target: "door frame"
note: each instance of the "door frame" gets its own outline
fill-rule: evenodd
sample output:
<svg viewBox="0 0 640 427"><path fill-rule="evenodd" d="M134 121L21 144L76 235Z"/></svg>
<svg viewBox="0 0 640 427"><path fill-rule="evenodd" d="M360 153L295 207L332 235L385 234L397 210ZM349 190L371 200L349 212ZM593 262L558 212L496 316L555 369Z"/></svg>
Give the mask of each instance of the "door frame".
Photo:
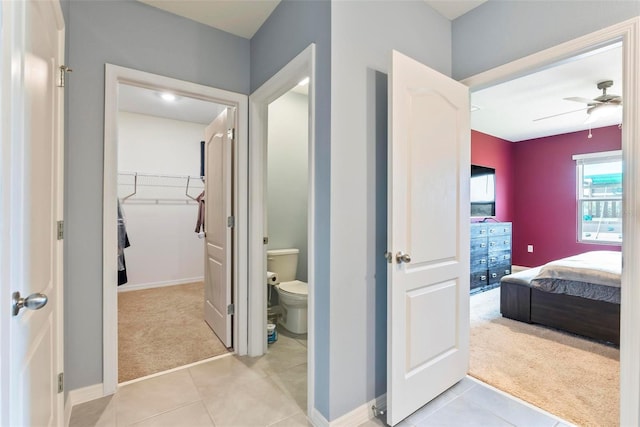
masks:
<svg viewBox="0 0 640 427"><path fill-rule="evenodd" d="M234 160L234 211L237 219L236 226L233 230L234 252L233 268L235 272L232 285L233 299L236 309L232 328L235 353L242 355L247 353L248 312L247 307L247 252L248 208L247 204L248 194L248 99L246 95L110 64L105 64L105 112L104 137L103 227L103 395L113 394L117 390L118 380L117 278L117 147L118 85L122 83L154 90L167 90L182 96L200 99L236 108L237 154Z"/></svg>
<svg viewBox="0 0 640 427"><path fill-rule="evenodd" d="M308 98L308 221L307 229L308 241L308 310L307 361L308 365L307 384L307 413L312 414L314 406L315 360L314 344L315 328L315 240L314 236L315 224L315 54L315 44L312 43L267 81L250 95L250 138L252 142L249 154L249 195L250 199L249 208L250 223L249 248L249 331L248 352L249 356L259 356L265 354L267 350L266 328L267 320L266 266L266 252L263 240L265 227L266 193L265 189L267 168L268 110L269 104L292 89L305 77L309 77Z"/></svg>
<svg viewBox="0 0 640 427"><path fill-rule="evenodd" d="M634 146L634 141L640 141L640 16L617 24L539 52L462 80L472 91L478 90L510 80L568 59L577 55L584 54L596 48L618 42L622 42L623 58L623 97L624 101L622 139L623 163L625 169L623 199L624 213L623 226L625 235L622 246L623 260L637 260L640 256L640 227L637 223L640 213L640 146ZM640 265L633 262L626 262L622 272L620 354L620 415L621 425L640 425L640 339L634 326L640 324L640 311L638 307L640 300L640 287L629 285L640 283Z"/></svg>

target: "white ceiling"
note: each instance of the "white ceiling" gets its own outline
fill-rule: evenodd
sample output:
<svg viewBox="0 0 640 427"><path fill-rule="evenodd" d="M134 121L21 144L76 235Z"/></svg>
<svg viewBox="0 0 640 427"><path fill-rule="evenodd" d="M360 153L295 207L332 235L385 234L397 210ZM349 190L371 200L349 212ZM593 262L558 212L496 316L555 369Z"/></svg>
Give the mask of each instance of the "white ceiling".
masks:
<svg viewBox="0 0 640 427"><path fill-rule="evenodd" d="M281 0L137 0L166 11L244 38L250 39L271 14Z"/></svg>
<svg viewBox="0 0 640 427"><path fill-rule="evenodd" d="M607 92L611 94L622 95L622 53L620 45L614 45L579 56L538 72L485 89L471 94L471 104L480 108L471 112L471 125L472 129L514 142L547 136L589 129L590 125L584 123L588 116L585 104L562 99L569 97L581 97L591 99L603 94L596 86L598 82L605 80L613 80L614 84ZM591 124L593 128L620 124L622 119L622 108L618 113L610 117ZM562 115L538 121L533 120L556 114ZM567 114L560 113L582 110Z"/></svg>
<svg viewBox="0 0 640 427"><path fill-rule="evenodd" d="M168 102L161 98L161 92L154 90L123 84L119 84L119 97L118 102L120 111L143 114L165 118L196 123L207 125L213 121L222 111L226 107L222 105L189 97L182 97L178 96L175 101Z"/></svg>

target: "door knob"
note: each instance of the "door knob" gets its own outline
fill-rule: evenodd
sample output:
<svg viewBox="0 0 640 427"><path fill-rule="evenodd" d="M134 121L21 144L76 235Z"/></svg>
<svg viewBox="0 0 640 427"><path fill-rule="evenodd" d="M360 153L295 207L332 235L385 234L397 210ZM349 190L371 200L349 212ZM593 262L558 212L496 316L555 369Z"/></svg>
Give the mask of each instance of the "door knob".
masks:
<svg viewBox="0 0 640 427"><path fill-rule="evenodd" d="M403 254L402 252L398 252L396 255L396 259L399 264L404 263L410 263L411 261L411 256L408 254Z"/></svg>
<svg viewBox="0 0 640 427"><path fill-rule="evenodd" d="M12 295L12 315L16 316L23 307L33 310L37 310L45 306L48 301L48 297L44 294L40 293L35 293L30 295L25 298L21 298L20 292L14 292Z"/></svg>

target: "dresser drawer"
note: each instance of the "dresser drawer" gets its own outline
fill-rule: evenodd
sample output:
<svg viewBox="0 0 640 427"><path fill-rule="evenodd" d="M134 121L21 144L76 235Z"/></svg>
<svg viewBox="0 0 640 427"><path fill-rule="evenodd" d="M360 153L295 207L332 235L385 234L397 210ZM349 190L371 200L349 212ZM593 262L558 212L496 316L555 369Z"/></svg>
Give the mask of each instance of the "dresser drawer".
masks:
<svg viewBox="0 0 640 427"><path fill-rule="evenodd" d="M498 252L493 252L487 255L487 265L489 269L496 267L499 265L510 265L511 261L511 251L502 251Z"/></svg>
<svg viewBox="0 0 640 427"><path fill-rule="evenodd" d="M499 283L500 279L505 276L511 274L511 267L509 264L507 264L494 267L489 270L488 279L490 285Z"/></svg>
<svg viewBox="0 0 640 427"><path fill-rule="evenodd" d="M487 270L482 270L484 271L474 273L472 272L470 276L470 288L471 290L487 286L489 282L488 279L488 275Z"/></svg>
<svg viewBox="0 0 640 427"><path fill-rule="evenodd" d="M494 223L492 224L487 224L487 236L504 235L511 235L512 229L512 223Z"/></svg>
<svg viewBox="0 0 640 427"><path fill-rule="evenodd" d="M478 256L472 259L471 260L470 267L470 271L473 272L477 272L483 270L487 270L488 268L488 262L486 254L481 256Z"/></svg>
<svg viewBox="0 0 640 427"><path fill-rule="evenodd" d="M471 258L473 259L475 256L485 254L488 248L488 243L486 237L478 237L470 239L470 244Z"/></svg>
<svg viewBox="0 0 640 427"><path fill-rule="evenodd" d="M473 239L479 237L487 236L487 224L485 223L472 223L470 229L470 238Z"/></svg>
<svg viewBox="0 0 640 427"><path fill-rule="evenodd" d="M501 236L490 236L488 239L488 244L487 244L489 252L511 250L511 235L503 235Z"/></svg>

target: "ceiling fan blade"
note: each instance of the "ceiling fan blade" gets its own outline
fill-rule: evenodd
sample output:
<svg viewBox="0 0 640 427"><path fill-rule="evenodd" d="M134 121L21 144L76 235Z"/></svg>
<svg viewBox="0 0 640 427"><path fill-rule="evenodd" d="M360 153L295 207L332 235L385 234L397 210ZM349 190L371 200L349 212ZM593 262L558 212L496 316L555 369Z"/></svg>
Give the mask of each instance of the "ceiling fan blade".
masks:
<svg viewBox="0 0 640 427"><path fill-rule="evenodd" d="M552 118L560 116L577 112L586 110L591 107L585 107L575 110L573 110L565 112L552 115L538 118L534 119L533 122L535 122Z"/></svg>
<svg viewBox="0 0 640 427"><path fill-rule="evenodd" d="M569 97L565 98L562 98L565 100L583 103L590 104L597 104L601 102L593 99L589 99L580 97Z"/></svg>

